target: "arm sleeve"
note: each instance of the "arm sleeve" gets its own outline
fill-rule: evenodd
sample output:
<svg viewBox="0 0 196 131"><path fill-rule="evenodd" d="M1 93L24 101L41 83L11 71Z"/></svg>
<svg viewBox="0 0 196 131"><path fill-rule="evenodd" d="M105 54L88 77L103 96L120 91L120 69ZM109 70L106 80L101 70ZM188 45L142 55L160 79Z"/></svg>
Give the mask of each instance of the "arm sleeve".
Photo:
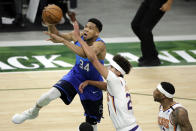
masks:
<svg viewBox="0 0 196 131"><path fill-rule="evenodd" d="M110 71L108 72L107 81L107 91L113 96L121 98L122 95L123 97L123 84L120 79L120 78L115 75L112 71Z"/></svg>

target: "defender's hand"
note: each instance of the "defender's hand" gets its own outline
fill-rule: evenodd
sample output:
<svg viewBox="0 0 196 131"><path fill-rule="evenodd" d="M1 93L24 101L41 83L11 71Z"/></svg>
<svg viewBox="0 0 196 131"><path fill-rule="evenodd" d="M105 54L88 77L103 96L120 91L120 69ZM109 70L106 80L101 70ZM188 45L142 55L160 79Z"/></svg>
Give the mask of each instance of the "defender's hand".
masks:
<svg viewBox="0 0 196 131"><path fill-rule="evenodd" d="M160 9L161 11L165 12L170 10L171 8L171 4L167 2L165 4L164 3Z"/></svg>
<svg viewBox="0 0 196 131"><path fill-rule="evenodd" d="M76 38L80 37L80 33L79 26L77 21L75 21L73 27L74 25L74 34Z"/></svg>
<svg viewBox="0 0 196 131"><path fill-rule="evenodd" d="M67 14L69 17L69 18L73 24L76 20L76 14L74 12L68 11Z"/></svg>
<svg viewBox="0 0 196 131"><path fill-rule="evenodd" d="M79 85L79 89L80 93L83 93L84 88L88 85L88 81L87 80L85 81Z"/></svg>

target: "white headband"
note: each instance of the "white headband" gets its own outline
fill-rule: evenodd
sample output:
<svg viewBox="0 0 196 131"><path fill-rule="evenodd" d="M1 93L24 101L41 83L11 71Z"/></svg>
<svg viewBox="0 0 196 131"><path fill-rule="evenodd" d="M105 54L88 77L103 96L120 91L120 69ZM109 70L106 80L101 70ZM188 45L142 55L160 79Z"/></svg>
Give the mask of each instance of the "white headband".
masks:
<svg viewBox="0 0 196 131"><path fill-rule="evenodd" d="M162 88L161 84L158 84L157 89L167 97L169 98L173 98L174 95L167 92Z"/></svg>
<svg viewBox="0 0 196 131"><path fill-rule="evenodd" d="M122 75L125 75L125 72L115 61L111 60L110 63L113 67L119 71Z"/></svg>

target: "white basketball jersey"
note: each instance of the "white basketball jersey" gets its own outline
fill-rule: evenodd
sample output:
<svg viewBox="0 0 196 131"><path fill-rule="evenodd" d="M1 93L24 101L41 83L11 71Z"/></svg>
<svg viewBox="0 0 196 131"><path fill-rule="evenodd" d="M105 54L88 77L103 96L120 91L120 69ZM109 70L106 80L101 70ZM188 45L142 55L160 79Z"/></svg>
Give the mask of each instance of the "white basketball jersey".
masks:
<svg viewBox="0 0 196 131"><path fill-rule="evenodd" d="M161 130L162 131L181 131L180 127L173 124L171 120L171 113L174 111L172 110L180 107L184 107L182 105L177 103L178 104L173 105L172 108L170 108L164 111L162 106L160 106L160 109L158 119L158 124Z"/></svg>
<svg viewBox="0 0 196 131"><path fill-rule="evenodd" d="M107 99L109 114L112 121L117 131L127 131L133 128L135 127L133 126L137 126L135 117L134 116L132 108L131 97L129 92L126 92L125 88L126 84L124 79L120 77L118 77L111 71L109 71L107 78Z"/></svg>

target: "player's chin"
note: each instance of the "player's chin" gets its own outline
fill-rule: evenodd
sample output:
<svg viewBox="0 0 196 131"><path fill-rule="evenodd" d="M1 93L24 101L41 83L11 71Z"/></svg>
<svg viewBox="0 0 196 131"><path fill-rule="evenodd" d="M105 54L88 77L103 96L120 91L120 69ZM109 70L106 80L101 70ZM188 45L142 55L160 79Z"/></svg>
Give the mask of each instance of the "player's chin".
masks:
<svg viewBox="0 0 196 131"><path fill-rule="evenodd" d="M90 39L86 36L83 37L85 41L89 40Z"/></svg>

